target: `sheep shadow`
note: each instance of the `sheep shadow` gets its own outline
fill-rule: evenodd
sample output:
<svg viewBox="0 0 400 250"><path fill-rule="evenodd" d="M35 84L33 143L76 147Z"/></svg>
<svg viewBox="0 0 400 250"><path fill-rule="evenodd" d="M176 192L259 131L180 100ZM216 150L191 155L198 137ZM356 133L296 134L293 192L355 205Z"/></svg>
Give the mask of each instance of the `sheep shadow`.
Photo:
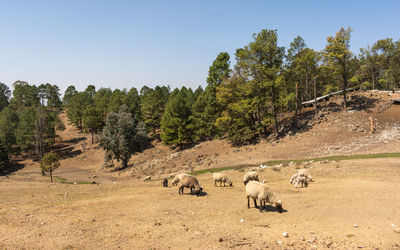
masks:
<svg viewBox="0 0 400 250"><path fill-rule="evenodd" d="M180 194L178 195L184 195L199 196L200 197L208 195L208 193L203 191L201 191L198 195L193 193L190 193L190 190L189 192Z"/></svg>
<svg viewBox="0 0 400 250"><path fill-rule="evenodd" d="M263 211L268 212L277 212L279 213L278 209L271 205L268 204L260 211L265 212ZM286 209L282 208L281 213L285 213L288 212ZM252 208L259 210L260 206L259 208L259 204L257 207L249 207Z"/></svg>

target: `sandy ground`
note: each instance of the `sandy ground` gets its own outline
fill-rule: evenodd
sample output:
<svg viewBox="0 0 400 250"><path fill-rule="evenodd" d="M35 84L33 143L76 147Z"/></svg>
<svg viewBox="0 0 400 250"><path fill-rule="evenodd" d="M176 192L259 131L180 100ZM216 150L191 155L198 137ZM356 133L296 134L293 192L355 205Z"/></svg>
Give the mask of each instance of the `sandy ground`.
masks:
<svg viewBox="0 0 400 250"><path fill-rule="evenodd" d="M162 188L159 181L142 182L122 181L97 185L84 185L52 184L34 181L30 182L15 180L11 177L0 181L0 248L5 249L25 248L30 249L113 249L117 248L130 249L207 249L230 248L258 249L265 248L329 248L350 249L361 248L397 249L400 242L400 218L400 158L385 158L387 159L357 160L311 164L311 169L315 182L310 183L308 188L295 188L287 182L298 166L283 167L278 170L266 169L259 172L283 202L284 212L280 214L270 205L268 211L261 213L253 206L248 210L242 181L243 171L227 171L234 181L234 187L214 187L210 173L197 176L203 187L206 195L198 197L187 194L179 195L177 187ZM283 237L283 232L287 232L288 237Z"/></svg>

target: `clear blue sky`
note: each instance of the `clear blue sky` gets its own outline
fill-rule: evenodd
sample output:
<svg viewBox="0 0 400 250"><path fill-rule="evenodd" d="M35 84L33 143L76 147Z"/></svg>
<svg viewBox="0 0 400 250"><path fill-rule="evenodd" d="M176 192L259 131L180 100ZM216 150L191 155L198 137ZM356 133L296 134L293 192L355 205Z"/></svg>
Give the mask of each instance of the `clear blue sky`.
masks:
<svg viewBox="0 0 400 250"><path fill-rule="evenodd" d="M373 44L376 40L389 37L395 40L400 40L400 1L371 1L367 0L351 1L268 1L172 0L148 1L54 0L50 1L30 0L24 1L12 0L8 1L0 0L0 81L10 86L17 80L24 80L37 85L48 82L60 86L62 93L67 86L73 84L81 91L89 84L93 84L97 87L126 88L135 87L139 89L143 86L168 85L172 87L186 86L195 88L199 85L204 86L209 67L219 52L226 51L230 54L233 62L235 49L242 47L252 40L251 35L263 29L277 29L281 46L288 47L291 41L298 35L302 36L310 48L321 50L326 46L326 37L334 35L340 28L350 26L353 30L351 44L351 49L358 54L359 49Z"/></svg>

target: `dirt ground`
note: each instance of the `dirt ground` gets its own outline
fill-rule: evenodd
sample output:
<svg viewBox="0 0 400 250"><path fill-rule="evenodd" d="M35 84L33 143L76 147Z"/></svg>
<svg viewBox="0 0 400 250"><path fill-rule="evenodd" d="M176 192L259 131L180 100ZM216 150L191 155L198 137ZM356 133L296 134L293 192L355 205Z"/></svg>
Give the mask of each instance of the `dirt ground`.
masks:
<svg viewBox="0 0 400 250"><path fill-rule="evenodd" d="M11 173L0 173L0 249L119 249L207 249L228 248L259 249L263 248L294 249L331 248L348 249L362 248L371 249L398 249L400 245L400 158L389 158L322 162L307 164L315 180L306 188L294 188L289 182L289 177L305 164L262 169L254 167L282 200L285 211L280 214L270 205L267 212L260 213L253 206L248 210L242 179L245 169L226 172L234 181L234 187L214 187L210 173L199 175L198 178L205 191L204 196L178 195L178 187L161 188L161 179L174 174L196 170L245 164L257 166L269 160L286 159L303 159L312 157L400 152L400 105L384 107L392 96L387 92L349 93L349 112L340 112L340 97L321 104L319 119L306 123L295 133L288 133L278 140L262 138L259 143L238 148L232 146L224 138L202 143L182 151L154 142L152 147L133 156L130 161L130 168L120 171L102 168L104 153L97 145L90 142L90 135L83 133L68 123L64 114L61 118L66 122L67 129L61 133L54 151L61 156L61 167L54 172L57 183L50 184L48 177L41 176L38 162L22 157ZM370 117L374 118L375 133L370 133ZM143 183L143 178L149 174L153 181ZM304 115L312 115L312 108L305 111ZM68 182L78 184L63 184L58 182L63 179ZM98 184L80 184L94 181ZM282 236L285 231L289 237Z"/></svg>
<svg viewBox="0 0 400 250"><path fill-rule="evenodd" d="M2 205L0 209L0 248L5 249L23 248L66 249L91 249L95 248L110 249L120 248L127 249L165 249L169 248L178 249L259 248L339 248L394 249L400 246L400 218L399 208L400 204L400 158L386 158L388 159L357 160L323 163L313 163L310 167L315 181L310 183L308 188L296 188L287 182L298 166L283 167L278 170L266 169L259 172L283 202L284 212L280 214L270 205L266 212L260 213L252 204L249 210L242 181L243 172L238 170L226 172L233 178L234 187L214 187L210 173L197 176L206 194L199 197L187 194L179 195L177 187L162 188L160 181L140 182L122 181L108 184L86 185L51 184L40 182L30 182L7 179L0 182L0 198ZM287 232L288 237L283 237L283 232Z"/></svg>

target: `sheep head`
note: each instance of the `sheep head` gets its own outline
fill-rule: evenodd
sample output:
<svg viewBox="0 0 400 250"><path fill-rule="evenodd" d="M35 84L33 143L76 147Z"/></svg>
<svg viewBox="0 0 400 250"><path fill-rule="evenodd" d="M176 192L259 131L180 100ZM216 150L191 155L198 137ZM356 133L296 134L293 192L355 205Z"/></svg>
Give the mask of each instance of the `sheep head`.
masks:
<svg viewBox="0 0 400 250"><path fill-rule="evenodd" d="M275 202L274 202L273 206L277 209L279 213L281 213L283 209L282 206L282 202L283 201L279 200Z"/></svg>

